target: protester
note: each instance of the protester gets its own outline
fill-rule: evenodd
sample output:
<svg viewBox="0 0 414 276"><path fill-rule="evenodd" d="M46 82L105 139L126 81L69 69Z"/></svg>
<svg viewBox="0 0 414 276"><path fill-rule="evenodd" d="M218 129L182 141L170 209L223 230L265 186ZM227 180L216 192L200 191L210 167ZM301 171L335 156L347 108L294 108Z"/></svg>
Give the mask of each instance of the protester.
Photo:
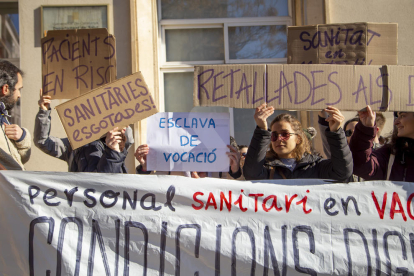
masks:
<svg viewBox="0 0 414 276"><path fill-rule="evenodd" d="M367 180L382 180L405 181L411 182L414 181L414 144L414 112L396 112L397 117L394 122L395 126L392 135L390 143L383 146L375 150L372 148L374 140L377 135L378 129L376 123L376 114L368 105L365 111L359 111L359 121L355 128L350 144L351 149L354 161L354 174L355 174Z"/></svg>
<svg viewBox="0 0 414 276"><path fill-rule="evenodd" d="M318 114L318 123L321 134L324 152L327 158L331 157L329 146L327 142L326 136L324 134L329 125L326 119L325 112L321 110ZM385 116L381 113L377 113L376 121L377 127L377 134L374 140L373 149L379 148L382 144L380 143L381 133L384 127L386 120ZM352 118L345 122L343 129L344 129L348 145L349 144L356 125L359 120L358 116Z"/></svg>
<svg viewBox="0 0 414 276"><path fill-rule="evenodd" d="M50 136L51 124L50 108L51 96L43 95L40 89L39 110L36 116L35 124L34 139L35 145L46 154L60 159L67 162L69 172L93 172L116 173L126 173L125 159L129 148L133 142L132 129L128 127L119 131L117 127L110 131L102 138L92 142L77 149L73 150L69 142L68 138L59 138Z"/></svg>
<svg viewBox="0 0 414 276"><path fill-rule="evenodd" d="M351 153L346 143L345 134L340 125L344 118L340 111L336 108L332 107L328 107L324 110L332 115L327 119L329 126L325 133L332 152L332 158L327 160L316 154L311 151L310 141L298 120L289 114L280 114L270 124L270 130L268 129L267 118L273 114L274 108L263 104L256 109L254 117L257 125L247 153L244 168L243 166L244 175L247 180L266 179L322 178L323 179L332 179L340 181L345 181L351 176L353 163Z"/></svg>
<svg viewBox="0 0 414 276"><path fill-rule="evenodd" d="M21 127L15 124L10 124L7 118L11 116L8 113L14 106L21 96L21 90L23 87L23 72L11 63L2 59L0 62L0 86L1 90L0 101L0 117L1 127L4 135L0 135L0 163L8 170L24 170L24 164L29 160L31 152L31 136L27 129Z"/></svg>

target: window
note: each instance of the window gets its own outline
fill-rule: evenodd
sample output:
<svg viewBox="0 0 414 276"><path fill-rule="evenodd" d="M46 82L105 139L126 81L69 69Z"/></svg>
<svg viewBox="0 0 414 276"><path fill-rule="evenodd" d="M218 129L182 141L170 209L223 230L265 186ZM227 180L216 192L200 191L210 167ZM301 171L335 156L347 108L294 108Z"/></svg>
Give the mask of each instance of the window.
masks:
<svg viewBox="0 0 414 276"><path fill-rule="evenodd" d="M292 22L290 0L211 0L207 1L193 0L158 0L158 10L160 41L160 91L161 109L170 112L231 112L231 133L236 139L239 144L249 144L255 125L253 117L254 110L244 109L235 109L223 107L193 107L193 79L194 65L219 64L229 64L286 63L287 49L287 28ZM274 112L278 114L283 112Z"/></svg>
<svg viewBox="0 0 414 276"><path fill-rule="evenodd" d="M19 31L19 25L18 2L4 2L0 4L0 59L8 60L9 61L18 67L20 66L20 54ZM11 116L9 119L10 123L20 125L21 115L20 102L19 100L9 114Z"/></svg>

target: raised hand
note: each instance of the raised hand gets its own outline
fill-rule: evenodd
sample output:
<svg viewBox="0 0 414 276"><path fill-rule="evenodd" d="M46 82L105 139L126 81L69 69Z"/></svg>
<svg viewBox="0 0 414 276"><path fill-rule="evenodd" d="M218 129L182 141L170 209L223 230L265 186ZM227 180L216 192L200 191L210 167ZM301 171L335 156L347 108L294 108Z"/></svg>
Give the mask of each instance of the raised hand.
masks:
<svg viewBox="0 0 414 276"><path fill-rule="evenodd" d="M127 139L125 134L126 128L125 126L121 131L121 140L119 146L121 152L123 151L125 147L126 139Z"/></svg>
<svg viewBox="0 0 414 276"><path fill-rule="evenodd" d="M48 110L50 107L51 100L51 96L47 95L43 95L42 90L41 88L40 91L40 98L38 102L39 107L43 110Z"/></svg>
<svg viewBox="0 0 414 276"><path fill-rule="evenodd" d="M372 110L369 105L362 111L358 111L360 121L364 126L368 127L372 127L375 125L376 113L372 111Z"/></svg>
<svg viewBox="0 0 414 276"><path fill-rule="evenodd" d="M106 145L111 149L115 151L120 152L120 144L122 140L121 134L122 134L119 130L118 132L118 127L115 127L115 128L107 133L105 143L106 141Z"/></svg>
<svg viewBox="0 0 414 276"><path fill-rule="evenodd" d="M271 107L267 107L267 104L265 103L256 108L254 116L254 118L258 127L264 130L267 130L267 118L273 114L274 112L274 107L270 106Z"/></svg>
<svg viewBox="0 0 414 276"><path fill-rule="evenodd" d="M227 146L230 150L230 152L226 152L227 155L230 159L230 166L232 173L236 173L239 170L240 166L240 155L236 148L232 147L234 146L227 145Z"/></svg>
<svg viewBox="0 0 414 276"><path fill-rule="evenodd" d="M329 127L330 131L337 131L340 127L345 118L344 117L340 111L340 110L334 107L330 106L328 106L325 110L329 115L329 116L326 120L328 123L329 121Z"/></svg>
<svg viewBox="0 0 414 276"><path fill-rule="evenodd" d="M149 152L149 147L147 144L143 144L138 147L134 155L135 157L140 163L142 167L142 170L145 171L147 170L147 164L146 162L147 156Z"/></svg>

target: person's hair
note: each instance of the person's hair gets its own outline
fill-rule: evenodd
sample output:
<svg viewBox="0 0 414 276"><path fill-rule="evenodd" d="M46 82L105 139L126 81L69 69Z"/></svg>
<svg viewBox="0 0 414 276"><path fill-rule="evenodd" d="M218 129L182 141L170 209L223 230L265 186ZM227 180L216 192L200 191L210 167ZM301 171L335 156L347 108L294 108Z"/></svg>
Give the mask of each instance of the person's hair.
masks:
<svg viewBox="0 0 414 276"><path fill-rule="evenodd" d="M23 76L23 72L17 67L10 62L5 60L0 60L0 88L7 84L10 88L11 92L13 93L15 86L18 81L18 79L17 75L19 72L21 76Z"/></svg>
<svg viewBox="0 0 414 276"><path fill-rule="evenodd" d="M343 129L345 131L346 131L347 125L351 123L352 122L357 122L359 121L359 117L356 117L352 118L345 122Z"/></svg>
<svg viewBox="0 0 414 276"><path fill-rule="evenodd" d="M389 147L390 147L392 154L396 155L405 152L409 152L414 153L414 143L413 139L408 138L404 137L398 137L398 131L397 126L394 125L393 131L391 135L391 137L387 137L387 138L390 142L385 145ZM414 112L406 112L412 114L412 116L414 116Z"/></svg>
<svg viewBox="0 0 414 276"><path fill-rule="evenodd" d="M238 147L239 151L244 148L248 148L248 146L246 145L239 145Z"/></svg>
<svg viewBox="0 0 414 276"><path fill-rule="evenodd" d="M291 126L293 130L299 137L300 143L296 145L295 149L293 151L293 155L296 161L299 162L305 154L311 154L312 152L310 142L310 140L306 134L304 129L303 129L301 124L296 118L289 114L280 114L270 123L270 128L276 123L282 121L288 122ZM276 153L273 149L270 142L268 154L268 157L274 157L279 158Z"/></svg>
<svg viewBox="0 0 414 276"><path fill-rule="evenodd" d="M379 137L384 127L386 120L385 116L381 112L377 112L376 114L376 118L375 121L377 126L379 130L378 130L377 134Z"/></svg>

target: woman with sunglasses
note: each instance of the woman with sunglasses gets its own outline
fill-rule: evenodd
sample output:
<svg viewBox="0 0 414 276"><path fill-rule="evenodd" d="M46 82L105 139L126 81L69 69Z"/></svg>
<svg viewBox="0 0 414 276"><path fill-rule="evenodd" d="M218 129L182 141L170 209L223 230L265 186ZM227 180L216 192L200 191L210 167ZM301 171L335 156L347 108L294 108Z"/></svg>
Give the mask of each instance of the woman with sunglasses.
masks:
<svg viewBox="0 0 414 276"><path fill-rule="evenodd" d="M368 105L365 111L360 111L359 116L360 120L356 127L351 139L350 146L354 161L354 174L355 174L367 180L388 180L414 182L414 145L414 112L395 112L394 115L396 118L394 122L394 128L390 142L375 150L371 147L377 133L376 120L376 114Z"/></svg>
<svg viewBox="0 0 414 276"><path fill-rule="evenodd" d="M319 178L326 179L332 179L340 181L346 181L352 174L352 168L353 166L351 153L347 145L344 132L340 126L344 118L340 111L333 107L328 107L325 111L332 115L327 120L329 123L329 128L326 132L326 136L331 149L332 159L323 159L320 155L312 153L310 142L299 121L289 114L280 114L270 123L270 130L268 129L267 118L273 114L274 108L263 104L256 109L254 117L257 125L255 130L248 150L243 169L246 180L271 179Z"/></svg>

